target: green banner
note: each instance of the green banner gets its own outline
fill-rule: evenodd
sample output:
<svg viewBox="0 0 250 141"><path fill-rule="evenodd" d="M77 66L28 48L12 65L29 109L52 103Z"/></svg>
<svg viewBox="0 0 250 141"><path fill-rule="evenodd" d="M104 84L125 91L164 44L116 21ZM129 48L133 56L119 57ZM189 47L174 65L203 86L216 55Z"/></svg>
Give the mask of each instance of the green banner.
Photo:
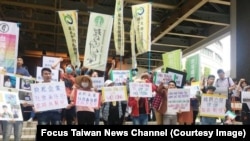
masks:
<svg viewBox="0 0 250 141"><path fill-rule="evenodd" d="M165 52L167 53L162 54L163 61L163 65L165 71L167 67L170 68L181 71L181 63L182 53L180 49L179 50L175 50L170 52Z"/></svg>
<svg viewBox="0 0 250 141"><path fill-rule="evenodd" d="M196 81L199 81L200 77L200 58L199 54L195 55L194 55L188 58L187 59L186 63L187 79L188 80L192 77L194 77Z"/></svg>
<svg viewBox="0 0 250 141"><path fill-rule="evenodd" d="M210 75L211 71L211 69L207 67L204 67L204 77L206 78Z"/></svg>

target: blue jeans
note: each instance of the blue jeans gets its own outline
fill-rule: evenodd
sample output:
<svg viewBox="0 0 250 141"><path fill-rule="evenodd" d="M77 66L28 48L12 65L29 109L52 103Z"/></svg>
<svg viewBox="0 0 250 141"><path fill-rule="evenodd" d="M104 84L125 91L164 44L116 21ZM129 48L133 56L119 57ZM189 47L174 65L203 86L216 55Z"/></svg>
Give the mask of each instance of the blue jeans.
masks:
<svg viewBox="0 0 250 141"><path fill-rule="evenodd" d="M133 125L147 125L148 123L148 114L140 114L138 117L132 116Z"/></svg>
<svg viewBox="0 0 250 141"><path fill-rule="evenodd" d="M101 110L97 109L95 111L95 125L99 125L100 119L100 111Z"/></svg>
<svg viewBox="0 0 250 141"><path fill-rule="evenodd" d="M61 125L61 113L56 111L48 111L44 112L38 113L37 117L38 121L38 125Z"/></svg>
<svg viewBox="0 0 250 141"><path fill-rule="evenodd" d="M30 116L30 118L34 118L35 116L35 112L33 111L31 111Z"/></svg>
<svg viewBox="0 0 250 141"><path fill-rule="evenodd" d="M10 137L12 133L12 126L14 129L14 141L21 141L22 131L23 125L23 121L17 121L13 122L9 121L1 121L2 123L3 141L9 141L10 139Z"/></svg>
<svg viewBox="0 0 250 141"><path fill-rule="evenodd" d="M212 117L202 117L201 120L201 125L216 125L216 118Z"/></svg>

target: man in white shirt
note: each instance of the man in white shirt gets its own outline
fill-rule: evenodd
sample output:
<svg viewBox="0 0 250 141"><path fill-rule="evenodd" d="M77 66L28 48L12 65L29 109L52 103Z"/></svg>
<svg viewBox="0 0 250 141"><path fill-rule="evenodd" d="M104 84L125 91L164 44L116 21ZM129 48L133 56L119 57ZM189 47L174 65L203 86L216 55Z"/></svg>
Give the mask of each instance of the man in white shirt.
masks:
<svg viewBox="0 0 250 141"><path fill-rule="evenodd" d="M227 110L231 110L231 97L232 93L235 88L235 85L232 79L233 78L227 77L225 77L225 72L221 69L220 68L217 72L217 73L219 77L216 81L215 86L216 87L224 87L228 88L228 98L226 102L226 108Z"/></svg>

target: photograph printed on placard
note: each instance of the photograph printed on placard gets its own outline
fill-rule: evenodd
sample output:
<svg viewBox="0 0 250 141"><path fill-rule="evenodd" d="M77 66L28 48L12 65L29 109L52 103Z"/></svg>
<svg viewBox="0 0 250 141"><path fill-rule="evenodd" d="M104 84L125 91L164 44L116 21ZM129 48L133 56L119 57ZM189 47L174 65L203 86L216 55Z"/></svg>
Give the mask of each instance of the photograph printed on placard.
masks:
<svg viewBox="0 0 250 141"><path fill-rule="evenodd" d="M33 103L32 96L32 92L30 91L19 91L19 97L20 103L34 104Z"/></svg>
<svg viewBox="0 0 250 141"><path fill-rule="evenodd" d="M12 89L16 89L20 88L17 86L19 86L19 82L20 78L15 76L14 74L3 74L5 75L1 75L1 84L0 82L1 86L0 87L8 88Z"/></svg>
<svg viewBox="0 0 250 141"><path fill-rule="evenodd" d="M31 91L31 84L35 83L35 81L31 79L25 78L20 78L20 85L19 89L22 90L26 90Z"/></svg>
<svg viewBox="0 0 250 141"><path fill-rule="evenodd" d="M0 103L0 118L5 119L9 119L13 118L13 113L11 112L11 108L10 104L2 103Z"/></svg>

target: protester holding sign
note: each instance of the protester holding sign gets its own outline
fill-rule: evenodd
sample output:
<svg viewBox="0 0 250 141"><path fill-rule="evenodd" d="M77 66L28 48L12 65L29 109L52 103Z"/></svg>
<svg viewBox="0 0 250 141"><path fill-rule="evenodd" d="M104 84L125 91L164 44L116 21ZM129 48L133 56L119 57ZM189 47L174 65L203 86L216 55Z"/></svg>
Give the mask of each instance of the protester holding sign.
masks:
<svg viewBox="0 0 250 141"><path fill-rule="evenodd" d="M170 103L172 100L170 98L169 94L170 94L169 90L172 89L177 89L177 87L175 81L170 81L168 84L168 90L166 94L165 92L167 99L166 97L167 101L167 109L165 113L164 112L163 123L165 125L176 125L178 120L177 114L181 114L182 110L181 112L180 106L175 108L178 110L169 110L171 109L170 104ZM175 99L174 101L176 101ZM175 105L174 103L173 105ZM187 106L186 107L187 109Z"/></svg>
<svg viewBox="0 0 250 141"><path fill-rule="evenodd" d="M40 109L38 113L38 109L39 107L35 105L33 106L36 106L36 108L34 108L34 111L37 112L38 125L61 125L62 121L61 123L61 113L62 109L61 108L59 109L48 110L40 111ZM52 72L50 68L43 68L41 71L42 76L43 80L42 84L43 83L51 83L52 76ZM40 95L44 93L39 93L37 90L38 95ZM33 95L36 95L36 92L33 92ZM34 104L36 100L34 98ZM34 88L33 88L31 89L36 89ZM43 88L42 88L40 89L45 89Z"/></svg>
<svg viewBox="0 0 250 141"><path fill-rule="evenodd" d="M210 117L202 116L201 120L201 124L204 125L216 125L216 121L217 117ZM213 86L209 86L205 89L207 90L206 93L207 94L214 94L214 92L216 88Z"/></svg>
<svg viewBox="0 0 250 141"><path fill-rule="evenodd" d="M95 118L95 114L94 112L95 108L94 107L86 106L80 106L76 105L77 90L90 91L94 91L92 81L90 77L86 75L80 75L82 76L77 76L75 80L75 85L73 86L73 90L72 90L70 98L71 102L68 107L68 108L71 107L76 106L76 112L78 125L94 125Z"/></svg>
<svg viewBox="0 0 250 141"><path fill-rule="evenodd" d="M100 108L96 108L95 111L95 123L93 124L98 125L99 125L100 119ZM91 75L91 78L98 78L99 76L98 71L94 70L93 69L90 75ZM95 91L101 93L96 86L93 86ZM93 79L92 80L93 82ZM93 83L94 85L94 82Z"/></svg>
<svg viewBox="0 0 250 141"><path fill-rule="evenodd" d="M106 125L122 125L123 123L124 116L123 114L122 101L117 101L118 99L113 98L112 100L111 98L109 102L104 102L107 100L103 99L102 112L102 114L105 126ZM104 87L114 87L114 83L115 84L112 80L106 80L104 84ZM105 89L102 90L104 90L103 94L108 93L104 91L106 90ZM124 88L125 89L126 89L125 85ZM115 98L115 94L113 94L114 96ZM119 87L121 87L120 85Z"/></svg>
<svg viewBox="0 0 250 141"><path fill-rule="evenodd" d="M134 83L132 82L130 86L132 87L132 84L134 87L136 86L140 88L133 88L130 91L130 95L131 95L132 92L138 93L139 96L135 97L130 96L129 98L128 102L128 106L130 106L132 111L131 114L132 119L133 123L133 125L147 125L148 123L148 117L150 109L149 104L148 97L140 97L140 95L144 95L139 93L146 93L148 92L145 90L151 90L151 91L147 91L150 93L152 93L152 91L151 88L150 89L146 89L142 87L144 86L136 85L135 86L136 82ZM145 84L144 87L146 86ZM141 84L143 84L142 82ZM139 91L136 91L137 90ZM152 97L152 94L151 95Z"/></svg>

